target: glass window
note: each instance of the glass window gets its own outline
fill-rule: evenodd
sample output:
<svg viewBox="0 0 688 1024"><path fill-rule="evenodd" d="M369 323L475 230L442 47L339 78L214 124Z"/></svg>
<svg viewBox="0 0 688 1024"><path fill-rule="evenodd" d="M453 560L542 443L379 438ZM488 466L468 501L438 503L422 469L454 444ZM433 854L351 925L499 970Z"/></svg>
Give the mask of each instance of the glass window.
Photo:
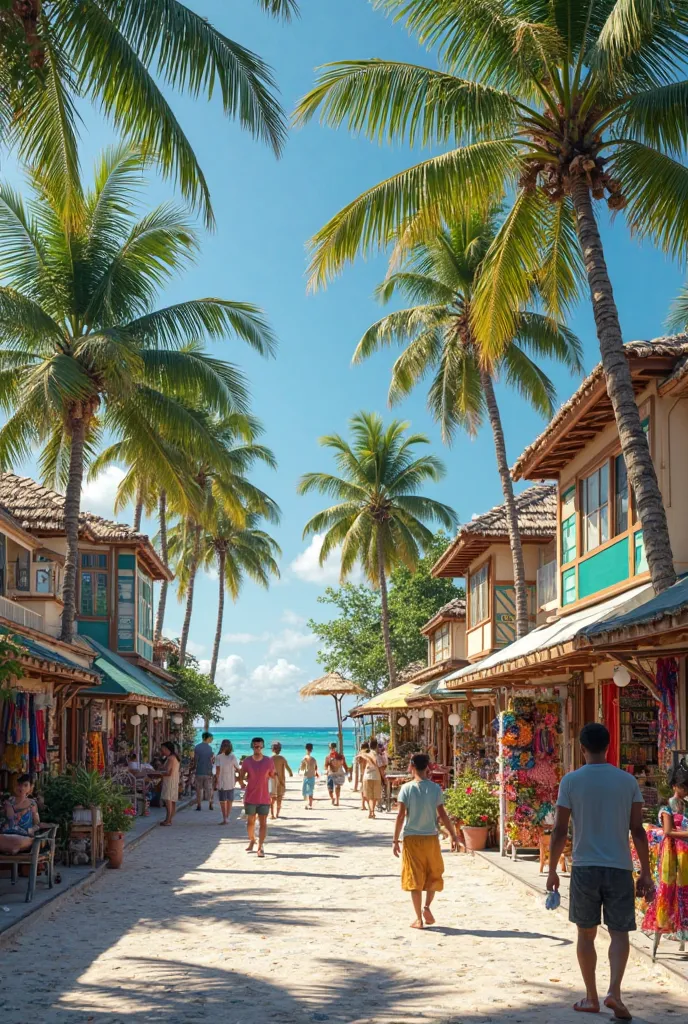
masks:
<svg viewBox="0 0 688 1024"><path fill-rule="evenodd" d="M608 463L605 464L581 482L582 533L583 551L588 552L606 542L609 538L608 471Z"/></svg>
<svg viewBox="0 0 688 1024"><path fill-rule="evenodd" d="M137 575L137 602L138 618L137 641L136 648L138 653L145 657L150 658L149 650L151 652L150 642L153 638L153 588L151 579L139 571Z"/></svg>
<svg viewBox="0 0 688 1024"><path fill-rule="evenodd" d="M447 623L434 633L433 638L433 663L438 663L449 658L450 650L449 624Z"/></svg>
<svg viewBox="0 0 688 1024"><path fill-rule="evenodd" d="M561 552L562 564L566 564L575 558L577 551L576 531L577 527L575 505L575 486L567 489L561 496Z"/></svg>
<svg viewBox="0 0 688 1024"><path fill-rule="evenodd" d="M82 568L107 568L107 554L93 553L81 553L81 564Z"/></svg>
<svg viewBox="0 0 688 1024"><path fill-rule="evenodd" d="M87 616L106 617L108 613L107 591L108 587L108 574L100 572L82 571L80 583L80 613Z"/></svg>
<svg viewBox="0 0 688 1024"><path fill-rule="evenodd" d="M488 563L475 573L471 575L469 588L470 592L470 625L474 626L488 618Z"/></svg>
<svg viewBox="0 0 688 1024"><path fill-rule="evenodd" d="M614 459L615 489L615 502L614 535L625 532L628 528L629 494L628 480L625 462L622 454Z"/></svg>
<svg viewBox="0 0 688 1024"><path fill-rule="evenodd" d="M47 569L36 569L36 593L48 594L51 593L51 570Z"/></svg>
<svg viewBox="0 0 688 1024"><path fill-rule="evenodd" d="M640 530L635 533L634 540L634 568L635 574L639 574L648 570L648 564L644 544L643 531Z"/></svg>
<svg viewBox="0 0 688 1024"><path fill-rule="evenodd" d="M573 567L562 573L562 605L565 606L572 603L576 600L576 569Z"/></svg>

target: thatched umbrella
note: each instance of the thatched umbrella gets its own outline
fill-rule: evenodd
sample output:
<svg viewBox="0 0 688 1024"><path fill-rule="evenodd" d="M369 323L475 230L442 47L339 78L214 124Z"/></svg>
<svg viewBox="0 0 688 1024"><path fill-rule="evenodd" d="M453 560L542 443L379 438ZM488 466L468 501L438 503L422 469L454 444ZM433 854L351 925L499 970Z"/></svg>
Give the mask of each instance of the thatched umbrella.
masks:
<svg viewBox="0 0 688 1024"><path fill-rule="evenodd" d="M340 673L332 672L308 683L299 691L301 698L307 698L326 695L332 696L335 702L339 743L339 750L343 753L342 698L347 695L365 695L366 691L352 681L345 679Z"/></svg>

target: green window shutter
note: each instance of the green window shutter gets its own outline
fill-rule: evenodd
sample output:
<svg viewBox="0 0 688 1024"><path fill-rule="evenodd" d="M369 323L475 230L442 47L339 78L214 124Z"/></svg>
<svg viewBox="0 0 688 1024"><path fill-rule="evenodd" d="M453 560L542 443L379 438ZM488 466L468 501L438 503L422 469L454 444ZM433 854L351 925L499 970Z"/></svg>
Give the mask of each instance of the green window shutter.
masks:
<svg viewBox="0 0 688 1024"><path fill-rule="evenodd" d="M566 564L574 559L576 554L576 514L574 513L562 522L562 564Z"/></svg>
<svg viewBox="0 0 688 1024"><path fill-rule="evenodd" d="M577 596L576 591L576 569L575 566L562 572L562 605L565 606L574 602Z"/></svg>

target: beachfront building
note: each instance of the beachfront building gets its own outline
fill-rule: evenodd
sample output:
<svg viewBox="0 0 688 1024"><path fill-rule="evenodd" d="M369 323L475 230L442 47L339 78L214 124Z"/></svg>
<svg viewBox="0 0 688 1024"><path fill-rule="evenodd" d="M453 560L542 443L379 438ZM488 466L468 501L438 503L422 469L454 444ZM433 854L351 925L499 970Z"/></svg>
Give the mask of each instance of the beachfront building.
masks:
<svg viewBox="0 0 688 1024"><path fill-rule="evenodd" d="M576 735L585 721L605 721L613 738L609 760L634 773L644 788L647 807L656 806L659 785L676 751L686 749L685 657L688 652L688 585L681 580L657 599L649 582L642 532L634 507L602 368L598 365L514 465L514 480L552 480L555 488L556 546L555 600L543 623L524 637L451 674L442 685L461 692L489 686L499 697L504 714L505 825L514 814L534 827L511 831L518 845L528 845L549 822L549 799L524 810L515 778L542 763L542 749L550 751L548 777L553 798L558 776L580 764ZM625 347L640 411L665 503L677 573L688 571L688 469L683 450L688 430L688 337L630 343Z"/></svg>
<svg viewBox="0 0 688 1024"><path fill-rule="evenodd" d="M171 716L181 704L170 688L173 677L153 663L153 581L172 578L147 537L126 526L83 511L80 516L79 560L77 574L77 633L70 644L59 640L62 608L61 590L66 548L63 496L29 478L0 473L0 631L14 638L26 654L27 679L16 681L17 704L12 712L5 702L0 732L4 753L0 760L0 771L38 770L80 762L98 769L115 759L119 748L141 746L142 732L146 747L173 731ZM15 720L20 721L23 753L19 760L6 738L17 735ZM136 707L142 708L143 730L130 724Z"/></svg>

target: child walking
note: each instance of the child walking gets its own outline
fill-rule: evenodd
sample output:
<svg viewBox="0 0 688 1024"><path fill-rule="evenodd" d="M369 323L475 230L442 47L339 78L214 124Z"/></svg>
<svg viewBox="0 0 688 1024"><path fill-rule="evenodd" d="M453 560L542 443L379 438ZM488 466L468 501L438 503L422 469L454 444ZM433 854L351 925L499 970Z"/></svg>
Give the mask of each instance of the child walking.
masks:
<svg viewBox="0 0 688 1024"><path fill-rule="evenodd" d="M450 834L452 851L457 850L458 842L454 826L446 811L441 787L427 778L429 759L428 754L414 754L411 760L412 781L402 786L398 795L399 809L394 831L393 850L395 857L400 857L401 838L403 828L403 845L401 883L403 891L410 891L416 917L410 927L422 930L425 925L434 925L435 919L430 908L436 892L443 890L443 879L444 867L437 827L438 816ZM426 900L423 906L423 892Z"/></svg>
<svg viewBox="0 0 688 1024"><path fill-rule="evenodd" d="M313 746L312 742L305 745L306 755L301 762L300 771L304 774L302 789L302 793L305 803L306 809L312 809L316 779L319 775L316 759L312 757Z"/></svg>

